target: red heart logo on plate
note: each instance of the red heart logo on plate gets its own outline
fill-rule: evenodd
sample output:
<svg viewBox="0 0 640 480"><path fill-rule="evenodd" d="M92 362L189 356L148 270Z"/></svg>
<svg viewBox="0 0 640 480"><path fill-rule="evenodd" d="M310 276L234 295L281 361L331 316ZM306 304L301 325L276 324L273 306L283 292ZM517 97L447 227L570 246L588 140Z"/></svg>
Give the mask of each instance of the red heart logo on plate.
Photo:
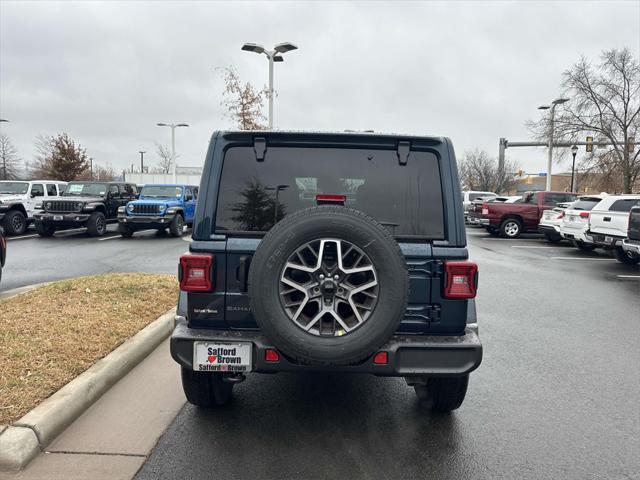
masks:
<svg viewBox="0 0 640 480"><path fill-rule="evenodd" d="M214 363L216 359L216 356L215 355L212 355L208 356L208 359L209 363Z"/></svg>

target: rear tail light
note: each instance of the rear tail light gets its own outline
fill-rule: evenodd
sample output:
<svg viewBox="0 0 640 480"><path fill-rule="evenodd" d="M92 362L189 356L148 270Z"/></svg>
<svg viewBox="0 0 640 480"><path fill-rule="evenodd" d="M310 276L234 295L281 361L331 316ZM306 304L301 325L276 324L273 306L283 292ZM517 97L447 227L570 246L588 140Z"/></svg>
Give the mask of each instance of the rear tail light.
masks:
<svg viewBox="0 0 640 480"><path fill-rule="evenodd" d="M582 218L588 219L590 215L590 213L585 211L582 212L581 211L579 215L581 219Z"/></svg>
<svg viewBox="0 0 640 480"><path fill-rule="evenodd" d="M565 211L561 212L557 218L560 219L561 219L565 217L565 212L563 212Z"/></svg>
<svg viewBox="0 0 640 480"><path fill-rule="evenodd" d="M346 195L338 194L319 194L315 197L317 205L326 204L340 204L345 205L347 199Z"/></svg>
<svg viewBox="0 0 640 480"><path fill-rule="evenodd" d="M487 204L483 204L482 207L482 215L488 215L489 211L488 205Z"/></svg>
<svg viewBox="0 0 640 480"><path fill-rule="evenodd" d="M210 292L214 289L212 272L213 272L214 259L213 255L201 254L195 254L187 253L180 258L180 267L179 271L180 289L186 292Z"/></svg>
<svg viewBox="0 0 640 480"><path fill-rule="evenodd" d="M444 263L444 270L445 276L443 297L450 299L456 299L475 298L477 290L477 283L478 269L476 263L468 261L450 261Z"/></svg>

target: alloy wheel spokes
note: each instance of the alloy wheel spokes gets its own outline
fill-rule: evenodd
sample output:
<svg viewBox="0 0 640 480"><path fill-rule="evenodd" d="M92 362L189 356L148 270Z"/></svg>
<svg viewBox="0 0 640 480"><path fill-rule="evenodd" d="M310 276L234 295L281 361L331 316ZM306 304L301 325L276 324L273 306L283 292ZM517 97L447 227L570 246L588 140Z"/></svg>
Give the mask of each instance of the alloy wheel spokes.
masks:
<svg viewBox="0 0 640 480"><path fill-rule="evenodd" d="M378 282L376 270L369 257L359 248L347 241L338 239L324 238L305 243L289 256L280 276L280 292L281 303L290 320L305 331L318 336L339 336L346 335L366 322L375 308L378 297Z"/></svg>

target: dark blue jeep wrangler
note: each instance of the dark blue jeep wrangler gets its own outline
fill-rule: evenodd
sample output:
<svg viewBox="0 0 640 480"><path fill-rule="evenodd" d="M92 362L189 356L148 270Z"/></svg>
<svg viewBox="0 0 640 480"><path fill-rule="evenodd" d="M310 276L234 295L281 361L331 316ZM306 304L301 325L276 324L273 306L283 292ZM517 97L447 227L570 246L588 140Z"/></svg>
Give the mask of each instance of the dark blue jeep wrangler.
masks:
<svg viewBox="0 0 640 480"><path fill-rule="evenodd" d="M441 412L459 408L465 396L470 372L480 365L483 350L477 334L475 299L478 279L476 263L468 261L463 210L454 151L448 138L348 133L244 132L216 132L211 140L205 164L190 251L180 259L179 276L181 289L177 324L171 339L171 355L181 365L183 386L188 401L204 408L227 403L234 384L243 380L248 372L266 373L327 371L404 377L414 387L422 405Z"/></svg>
<svg viewBox="0 0 640 480"><path fill-rule="evenodd" d="M151 229L164 230L169 229L170 234L175 237L182 236L185 223L189 226L193 225L199 187L187 185L145 185L142 190L138 199L130 202L125 207L121 207L118 211L118 225L120 234L124 237L130 238L135 231Z"/></svg>

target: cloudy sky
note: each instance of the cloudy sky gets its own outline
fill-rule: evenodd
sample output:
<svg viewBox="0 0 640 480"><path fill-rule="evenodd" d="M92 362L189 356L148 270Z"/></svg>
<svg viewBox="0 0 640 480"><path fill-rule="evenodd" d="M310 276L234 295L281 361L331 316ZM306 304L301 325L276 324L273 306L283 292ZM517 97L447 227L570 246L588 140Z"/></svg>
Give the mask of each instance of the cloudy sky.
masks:
<svg viewBox="0 0 640 480"><path fill-rule="evenodd" d="M577 1L337 2L241 2L133 1L73 2L0 0L0 117L11 121L0 126L12 139L24 160L33 159L35 136L66 132L83 145L96 162L121 169L139 161L138 150L147 150L146 162L156 163L155 143L169 143L169 130L155 126L157 122L188 122L192 127L177 130L177 148L181 165L201 165L212 130L232 127L220 104L223 87L218 68L234 64L243 79L260 86L267 82L267 58L239 50L244 41L271 45L288 40L300 46L276 66L275 128L335 130L356 129L451 136L458 154L477 147L496 155L499 136L515 141L528 139L524 121L538 118L537 106L559 96L561 73L583 55L595 60L603 49L628 47L640 57L640 1ZM530 172L544 171L545 149L513 149L506 152Z"/></svg>

